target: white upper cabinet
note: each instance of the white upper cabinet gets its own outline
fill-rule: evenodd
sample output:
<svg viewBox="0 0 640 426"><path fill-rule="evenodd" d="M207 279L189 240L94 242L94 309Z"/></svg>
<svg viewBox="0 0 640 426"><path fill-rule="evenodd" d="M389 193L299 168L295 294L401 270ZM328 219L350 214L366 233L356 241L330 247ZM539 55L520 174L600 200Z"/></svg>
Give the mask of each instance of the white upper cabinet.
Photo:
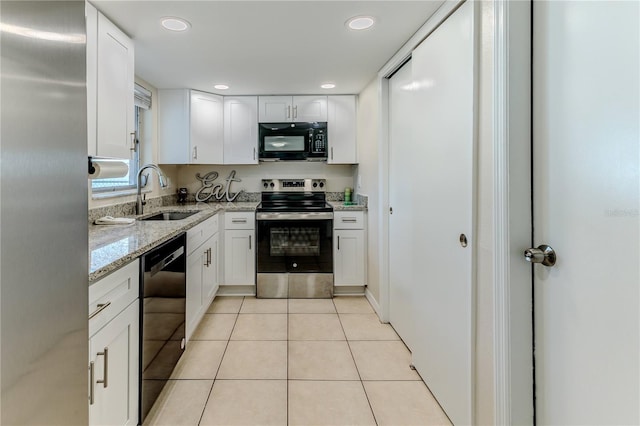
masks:
<svg viewBox="0 0 640 426"><path fill-rule="evenodd" d="M162 164L223 164L223 97L213 94L185 89L158 90L158 162Z"/></svg>
<svg viewBox="0 0 640 426"><path fill-rule="evenodd" d="M291 121L292 113L292 96L260 96L258 101L259 103L259 122L263 123L274 122L286 122Z"/></svg>
<svg viewBox="0 0 640 426"><path fill-rule="evenodd" d="M356 96L352 95L339 95L335 96L328 96L328 145L329 149L327 162L330 164L354 164L358 163L357 156L356 124L357 123L356 100Z"/></svg>
<svg viewBox="0 0 640 426"><path fill-rule="evenodd" d="M92 6L87 5L87 84L88 113L89 139L89 153L103 157L130 158L135 129L134 116L134 48L132 40Z"/></svg>
<svg viewBox="0 0 640 426"><path fill-rule="evenodd" d="M203 92L191 91L190 143L191 157L191 163L202 164L221 164L223 160L223 97Z"/></svg>
<svg viewBox="0 0 640 426"><path fill-rule="evenodd" d="M224 97L224 164L258 164L258 97L253 96Z"/></svg>
<svg viewBox="0 0 640 426"><path fill-rule="evenodd" d="M263 123L276 122L327 122L327 96L259 96L259 122Z"/></svg>

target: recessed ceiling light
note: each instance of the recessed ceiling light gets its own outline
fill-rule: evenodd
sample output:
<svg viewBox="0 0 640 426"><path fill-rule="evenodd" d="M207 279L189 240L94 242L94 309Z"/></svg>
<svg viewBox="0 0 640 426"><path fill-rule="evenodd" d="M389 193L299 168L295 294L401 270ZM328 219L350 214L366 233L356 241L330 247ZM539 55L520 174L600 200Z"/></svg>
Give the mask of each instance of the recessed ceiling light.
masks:
<svg viewBox="0 0 640 426"><path fill-rule="evenodd" d="M191 26L189 22L181 18L173 17L165 17L161 19L162 26L166 29L172 31L180 32L188 30Z"/></svg>
<svg viewBox="0 0 640 426"><path fill-rule="evenodd" d="M350 29L355 30L362 30L367 29L373 26L375 22L374 18L370 16L357 16L349 19L346 24Z"/></svg>
<svg viewBox="0 0 640 426"><path fill-rule="evenodd" d="M218 84L214 85L214 88L220 90L225 90L229 89L229 86L224 84Z"/></svg>
<svg viewBox="0 0 640 426"><path fill-rule="evenodd" d="M326 83L321 85L321 88L326 89L332 89L336 87L336 85L332 83Z"/></svg>

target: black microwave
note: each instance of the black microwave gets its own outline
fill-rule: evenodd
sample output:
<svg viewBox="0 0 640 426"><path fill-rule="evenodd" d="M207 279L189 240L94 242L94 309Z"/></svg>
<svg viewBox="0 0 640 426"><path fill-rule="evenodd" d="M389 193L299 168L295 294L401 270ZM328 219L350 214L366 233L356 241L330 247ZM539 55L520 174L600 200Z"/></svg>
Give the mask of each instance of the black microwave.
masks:
<svg viewBox="0 0 640 426"><path fill-rule="evenodd" d="M321 161L327 159L327 122L300 122L298 123L263 123L259 124L259 158L263 161L293 160L312 161Z"/></svg>

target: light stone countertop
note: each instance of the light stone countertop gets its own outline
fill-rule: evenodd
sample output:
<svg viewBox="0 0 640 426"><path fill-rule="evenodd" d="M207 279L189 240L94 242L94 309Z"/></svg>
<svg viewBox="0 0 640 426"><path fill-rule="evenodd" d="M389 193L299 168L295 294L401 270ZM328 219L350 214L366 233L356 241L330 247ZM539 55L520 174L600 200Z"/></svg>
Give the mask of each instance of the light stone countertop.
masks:
<svg viewBox="0 0 640 426"><path fill-rule="evenodd" d="M154 248L222 211L255 211L259 202L237 202L235 203L204 203L148 208L144 215L130 217L147 217L159 212L174 211L197 211L199 212L185 219L172 221L137 221L130 225L89 225L89 285Z"/></svg>
<svg viewBox="0 0 640 426"><path fill-rule="evenodd" d="M347 205L349 206L344 205L344 202L340 201L328 201L329 204L333 207L334 211L366 211L367 207L366 206L361 204L353 205Z"/></svg>

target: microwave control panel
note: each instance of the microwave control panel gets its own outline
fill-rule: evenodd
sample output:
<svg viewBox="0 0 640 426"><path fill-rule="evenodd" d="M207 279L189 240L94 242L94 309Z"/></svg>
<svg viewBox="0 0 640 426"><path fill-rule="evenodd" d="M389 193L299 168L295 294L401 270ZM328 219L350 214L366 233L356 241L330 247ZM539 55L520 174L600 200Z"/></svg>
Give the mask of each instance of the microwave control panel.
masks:
<svg viewBox="0 0 640 426"><path fill-rule="evenodd" d="M312 136L312 153L326 153L327 149L326 142L326 135L323 130L319 130L314 132Z"/></svg>

